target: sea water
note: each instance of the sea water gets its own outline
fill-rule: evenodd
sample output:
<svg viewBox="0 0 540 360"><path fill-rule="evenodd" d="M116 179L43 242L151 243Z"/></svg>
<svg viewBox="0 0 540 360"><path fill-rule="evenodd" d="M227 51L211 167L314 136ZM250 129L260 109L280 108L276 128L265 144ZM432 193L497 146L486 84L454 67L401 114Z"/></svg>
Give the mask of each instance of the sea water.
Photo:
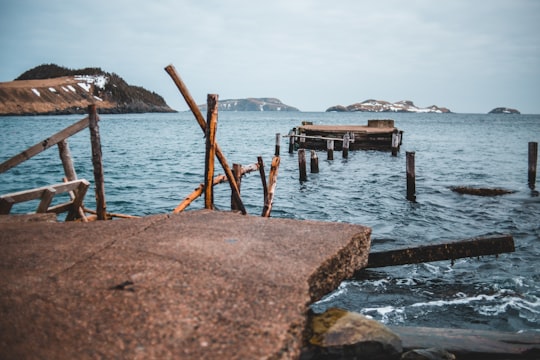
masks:
<svg viewBox="0 0 540 360"><path fill-rule="evenodd" d="M303 120L318 124L367 124L368 119L394 119L397 127L404 131L403 144L397 157L378 151L351 151L345 160L336 151L333 162L326 160L326 152L318 152L320 173L308 175L307 182L299 182L297 154L288 154L288 139L281 140L281 160L272 212L272 217L353 223L372 227L372 251L389 250L494 235L509 234L513 236L516 249L515 253L476 258L364 270L358 278L342 282L338 289L311 306L316 313L333 306L356 311L391 325L452 327L499 330L517 332L540 330L540 198L527 187L528 141L540 142L540 115L355 113L255 112L221 112L218 121L217 140L229 163L252 164L262 155L267 173L274 153L276 133L286 134ZM101 115L99 124L101 137L107 208L109 212L143 216L170 212L203 181L205 141L202 131L189 111L172 114ZM82 116L0 117L0 161L4 161L82 118ZM58 152L54 147L0 175L0 194L61 182L64 175ZM68 139L78 177L93 181L89 131L84 130ZM259 173L251 173L242 178L242 198L249 214L260 215L263 204L263 193ZM417 202L406 201L405 154L408 150L415 152ZM505 196L485 197L456 194L449 189L453 186L501 188L514 192ZM230 189L226 183L215 187L215 207L224 210L230 209ZM15 204L12 213L34 212L37 202ZM85 199L86 207L96 206L92 186ZM204 208L203 199L197 199L186 211ZM217 163L216 174L223 173Z"/></svg>

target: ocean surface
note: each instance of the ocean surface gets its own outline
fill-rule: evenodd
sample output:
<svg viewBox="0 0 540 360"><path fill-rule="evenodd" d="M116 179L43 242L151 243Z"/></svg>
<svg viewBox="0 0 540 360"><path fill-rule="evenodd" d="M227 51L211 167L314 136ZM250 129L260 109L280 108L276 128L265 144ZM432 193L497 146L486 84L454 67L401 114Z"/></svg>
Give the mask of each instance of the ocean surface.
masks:
<svg viewBox="0 0 540 360"><path fill-rule="evenodd" d="M336 151L333 162L326 160L326 153L318 152L320 173L308 175L308 181L300 183L297 155L288 153L288 139L281 139L281 160L272 217L342 222L366 225L372 228L372 251L379 251L501 234L512 234L516 247L515 253L475 258L365 270L359 278L343 282L338 289L312 306L318 312L330 307L339 307L359 312L391 325L453 327L521 332L540 332L540 200L527 185L528 141L540 142L540 115L349 113L221 112L219 116L217 139L229 163L252 164L262 155L268 175L275 144L275 133L285 134L304 120L319 124L367 124L368 119L394 119L396 126L404 131L403 144L397 157L392 157L389 152L353 151L346 160ZM100 123L107 207L108 212L136 215L169 213L203 181L205 141L201 130L190 112L171 114L102 115ZM0 117L0 163L84 117L84 116ZM64 175L57 148L53 148L0 175L0 194L61 182ZM85 130L68 139L78 176L93 181L89 131ZM242 181L242 197L249 214L261 215L263 196L259 172L246 175ZM415 151L417 203L406 201L405 151ZM505 196L483 197L456 194L449 189L453 186L503 188L514 192ZM216 185L215 203L218 209L228 210L230 206L230 190L227 184ZM15 204L12 213L33 212L38 203ZM85 198L86 207L96 207L92 187ZM186 211L204 208L203 199L197 199Z"/></svg>

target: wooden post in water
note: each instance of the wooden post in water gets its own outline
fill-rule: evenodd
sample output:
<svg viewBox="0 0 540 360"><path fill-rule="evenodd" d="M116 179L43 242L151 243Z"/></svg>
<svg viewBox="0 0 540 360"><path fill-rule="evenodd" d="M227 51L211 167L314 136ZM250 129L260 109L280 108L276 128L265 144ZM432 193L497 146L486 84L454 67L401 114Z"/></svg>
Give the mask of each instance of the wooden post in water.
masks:
<svg viewBox="0 0 540 360"><path fill-rule="evenodd" d="M214 170L215 148L215 136L217 127L218 109L218 94L207 94L207 123L205 136L206 136L205 170L205 209L213 209L213 184Z"/></svg>
<svg viewBox="0 0 540 360"><path fill-rule="evenodd" d="M348 132L343 136L342 155L343 158L348 158L349 146L350 136Z"/></svg>
<svg viewBox="0 0 540 360"><path fill-rule="evenodd" d="M281 135L280 133L276 133L275 144L275 156L280 156L280 145Z"/></svg>
<svg viewBox="0 0 540 360"><path fill-rule="evenodd" d="M266 198L265 204L263 208L262 215L264 217L269 217L271 212L275 191L277 184L277 178L278 170L280 162L280 157L275 156L272 161L270 171L268 184L268 195Z"/></svg>
<svg viewBox="0 0 540 360"><path fill-rule="evenodd" d="M407 192L407 198L409 201L416 202L415 174L415 152L406 152L406 170Z"/></svg>
<svg viewBox="0 0 540 360"><path fill-rule="evenodd" d="M97 220L107 220L106 210L103 167L102 158L102 153L98 123L99 119L97 113L95 104L88 105L89 119L89 127L91 140L93 169L94 173L95 187L96 209Z"/></svg>
<svg viewBox="0 0 540 360"><path fill-rule="evenodd" d="M266 180L266 178L263 160L261 156L258 156L257 161L258 159L258 164L263 190L264 200L263 204L265 204L267 200L268 196L268 188Z"/></svg>
<svg viewBox="0 0 540 360"><path fill-rule="evenodd" d="M204 133L206 130L206 123L199 108L190 93L187 87L177 73L173 65L172 64L165 67L165 70L170 76L184 98L199 125ZM227 161L217 142L215 143L215 153L224 171L231 188L231 190L237 201L240 205L240 209L243 215L247 214L239 193L232 171L228 165Z"/></svg>
<svg viewBox="0 0 540 360"><path fill-rule="evenodd" d="M537 166L538 146L538 142L529 142L528 145L528 185L531 190L535 190L536 174Z"/></svg>
<svg viewBox="0 0 540 360"><path fill-rule="evenodd" d="M303 148L298 150L298 160L299 166L300 180L301 182L306 181L307 181L306 159L305 154L305 149Z"/></svg>
<svg viewBox="0 0 540 360"><path fill-rule="evenodd" d="M397 156L398 150L399 152L400 141L400 137L398 129L397 128L393 130L392 137L392 147L391 152L392 150L392 156Z"/></svg>
<svg viewBox="0 0 540 360"><path fill-rule="evenodd" d="M241 164L233 163L233 172L235 179L237 183L239 192L241 192L241 186L242 168ZM235 200L234 195L233 197L231 193L231 210L239 210L239 207Z"/></svg>
<svg viewBox="0 0 540 360"><path fill-rule="evenodd" d="M67 181L77 180L77 177L73 163L72 157L70 151L67 141L64 139L57 144L61 161L63 166Z"/></svg>
<svg viewBox="0 0 540 360"><path fill-rule="evenodd" d="M310 163L311 173L319 173L319 171L318 158L315 150L311 150L311 154Z"/></svg>
<svg viewBox="0 0 540 360"><path fill-rule="evenodd" d="M294 146L295 138L294 136L295 132L294 130L290 130L289 133L289 150L288 148L289 154L292 154L294 151Z"/></svg>
<svg viewBox="0 0 540 360"><path fill-rule="evenodd" d="M327 140L327 160L332 160L334 159L333 155L334 147L334 140Z"/></svg>

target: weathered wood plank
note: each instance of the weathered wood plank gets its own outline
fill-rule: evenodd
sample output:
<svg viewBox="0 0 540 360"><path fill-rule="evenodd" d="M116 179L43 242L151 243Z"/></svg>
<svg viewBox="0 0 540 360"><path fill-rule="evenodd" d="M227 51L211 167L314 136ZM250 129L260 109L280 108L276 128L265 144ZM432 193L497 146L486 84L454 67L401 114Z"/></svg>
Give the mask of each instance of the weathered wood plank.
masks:
<svg viewBox="0 0 540 360"><path fill-rule="evenodd" d="M89 118L87 117L79 121L35 145L7 160L0 164L0 174L14 167L62 141L71 136L79 132L89 126Z"/></svg>
<svg viewBox="0 0 540 360"><path fill-rule="evenodd" d="M515 250L513 238L510 234L500 236L476 238L441 244L422 246L414 248L401 249L389 251L376 252L370 253L367 267L370 268L401 265L446 260L453 260L466 257L473 257L511 252Z"/></svg>

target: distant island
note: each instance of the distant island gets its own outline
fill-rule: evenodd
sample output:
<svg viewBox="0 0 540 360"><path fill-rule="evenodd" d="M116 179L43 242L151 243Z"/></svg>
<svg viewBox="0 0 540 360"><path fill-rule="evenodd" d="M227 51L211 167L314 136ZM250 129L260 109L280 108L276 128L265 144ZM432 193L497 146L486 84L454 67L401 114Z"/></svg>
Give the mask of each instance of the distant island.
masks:
<svg viewBox="0 0 540 360"><path fill-rule="evenodd" d="M497 107L490 111L488 114L520 114L520 111L517 110L512 108L502 107Z"/></svg>
<svg viewBox="0 0 540 360"><path fill-rule="evenodd" d="M450 109L443 107L439 107L435 105L425 108L416 107L412 101L408 100L399 101L394 103L382 100L377 100L369 99L362 102L346 106L338 105L333 106L327 109L326 112L401 112L424 113L451 113Z"/></svg>
<svg viewBox="0 0 540 360"><path fill-rule="evenodd" d="M297 108L284 104L277 98L247 98L243 99L234 99L218 100L218 111L300 111ZM207 104L197 105L203 111L207 111Z"/></svg>
<svg viewBox="0 0 540 360"><path fill-rule="evenodd" d="M105 114L159 112L177 112L167 105L162 96L138 86L128 85L118 74L105 72L100 68L69 69L53 64L44 64L27 71L12 82L0 82L0 115L42 115L81 114L86 113L89 104L96 104L98 113Z"/></svg>

